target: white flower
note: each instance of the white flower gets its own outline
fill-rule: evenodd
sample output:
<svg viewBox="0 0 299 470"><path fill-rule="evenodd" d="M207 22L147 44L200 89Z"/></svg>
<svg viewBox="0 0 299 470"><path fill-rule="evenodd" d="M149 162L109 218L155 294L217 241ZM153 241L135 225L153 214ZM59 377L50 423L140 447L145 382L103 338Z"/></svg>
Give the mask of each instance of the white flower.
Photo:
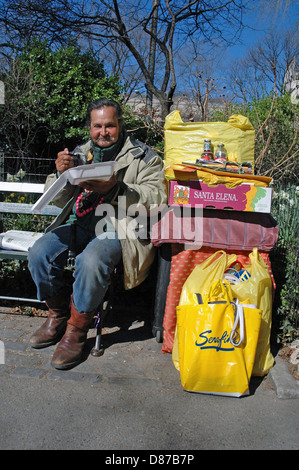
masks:
<svg viewBox="0 0 299 470"><path fill-rule="evenodd" d="M288 193L284 192L286 191L281 191L280 194L281 197L285 199L289 199L289 197Z"/></svg>
<svg viewBox="0 0 299 470"><path fill-rule="evenodd" d="M18 172L15 176L21 179L23 179L26 174L26 173L21 167Z"/></svg>
<svg viewBox="0 0 299 470"><path fill-rule="evenodd" d="M19 177L18 179L17 175L12 175L8 173L7 174L7 181L14 182L19 181Z"/></svg>

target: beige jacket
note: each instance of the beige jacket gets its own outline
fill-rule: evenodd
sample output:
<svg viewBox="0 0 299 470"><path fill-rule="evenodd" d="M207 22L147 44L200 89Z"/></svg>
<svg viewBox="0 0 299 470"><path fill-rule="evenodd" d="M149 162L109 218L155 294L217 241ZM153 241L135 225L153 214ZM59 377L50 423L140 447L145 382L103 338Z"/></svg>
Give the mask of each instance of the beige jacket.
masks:
<svg viewBox="0 0 299 470"><path fill-rule="evenodd" d="M122 246L122 254L124 270L124 285L126 289L130 289L141 283L147 276L155 255L155 249L149 239L145 239L143 231L142 239L126 235L126 229L138 214L134 205L141 205L142 210L141 214L153 215L153 206L161 206L167 202L164 180L164 166L162 160L151 148L131 137L127 136L123 147L116 158L115 176L119 184L119 190L111 202L115 216L114 224ZM62 212L48 229L50 230L64 223L72 210L75 201L79 193L79 187L67 184L64 188L53 200L54 204L63 208ZM79 164L85 164L91 147L90 142L76 148L74 152L80 154ZM57 175L52 174L47 177L45 190L57 179ZM143 219L145 231L150 231L149 219ZM121 200L121 209L118 205ZM141 230L139 225L138 234ZM138 221L142 220L138 216Z"/></svg>

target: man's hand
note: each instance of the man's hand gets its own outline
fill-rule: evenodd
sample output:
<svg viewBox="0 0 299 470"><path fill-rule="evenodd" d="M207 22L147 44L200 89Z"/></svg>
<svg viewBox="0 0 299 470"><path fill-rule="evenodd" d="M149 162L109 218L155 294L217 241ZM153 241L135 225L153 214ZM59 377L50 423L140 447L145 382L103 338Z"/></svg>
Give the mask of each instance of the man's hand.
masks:
<svg viewBox="0 0 299 470"><path fill-rule="evenodd" d="M93 191L98 193L105 194L109 192L117 183L117 181L114 174L109 178L111 179L107 180L87 180L80 183L79 182L79 186L83 187L86 190Z"/></svg>
<svg viewBox="0 0 299 470"><path fill-rule="evenodd" d="M57 171L61 173L62 173L70 168L74 167L74 163L72 158L73 157L68 154L68 150L66 147L64 150L58 153L57 158L55 162Z"/></svg>

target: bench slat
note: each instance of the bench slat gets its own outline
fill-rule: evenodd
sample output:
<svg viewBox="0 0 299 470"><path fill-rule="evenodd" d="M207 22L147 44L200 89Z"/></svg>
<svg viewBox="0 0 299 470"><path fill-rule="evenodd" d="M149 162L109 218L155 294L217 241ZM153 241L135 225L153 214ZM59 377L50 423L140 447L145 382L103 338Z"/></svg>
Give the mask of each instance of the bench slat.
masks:
<svg viewBox="0 0 299 470"><path fill-rule="evenodd" d="M44 184L35 183L31 183L9 182L2 182L1 180L0 185L0 191L11 192L34 193L43 194L44 190Z"/></svg>
<svg viewBox="0 0 299 470"><path fill-rule="evenodd" d="M4 202L0 202L0 213L6 213L25 214L34 215L31 210L34 204L18 203ZM55 206L52 206L48 205L42 210L40 215L49 215L56 216L60 213L62 209Z"/></svg>
<svg viewBox="0 0 299 470"><path fill-rule="evenodd" d="M0 259L10 259L27 260L28 256L28 252L13 250L8 250L0 249Z"/></svg>

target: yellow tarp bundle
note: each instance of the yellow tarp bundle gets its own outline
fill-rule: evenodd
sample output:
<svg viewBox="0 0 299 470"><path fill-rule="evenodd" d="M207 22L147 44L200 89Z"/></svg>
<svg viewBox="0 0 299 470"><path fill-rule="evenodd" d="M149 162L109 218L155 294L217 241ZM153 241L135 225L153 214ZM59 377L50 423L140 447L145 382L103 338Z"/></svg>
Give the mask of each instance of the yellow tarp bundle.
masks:
<svg viewBox="0 0 299 470"><path fill-rule="evenodd" d="M228 160L240 163L246 162L250 162L254 169L254 157L255 131L248 118L241 115L232 115L227 122L183 122L181 116L180 111L175 110L166 117L165 124L165 162L166 166L185 161L191 161L195 162L201 155L205 138L210 139L215 153L218 144L223 143L226 151Z"/></svg>

